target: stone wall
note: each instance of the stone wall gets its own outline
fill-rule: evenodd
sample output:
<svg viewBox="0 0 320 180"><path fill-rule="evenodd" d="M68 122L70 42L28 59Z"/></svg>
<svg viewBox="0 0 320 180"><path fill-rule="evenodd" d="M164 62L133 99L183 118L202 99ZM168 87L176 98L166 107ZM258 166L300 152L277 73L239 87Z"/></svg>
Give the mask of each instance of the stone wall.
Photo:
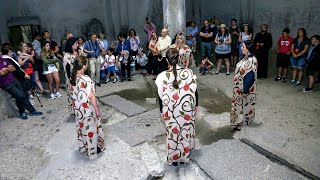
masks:
<svg viewBox="0 0 320 180"><path fill-rule="evenodd" d="M129 29L134 28L141 37L143 41L147 39L146 33L144 32L143 27L145 20L147 16L159 27L163 26L162 19L162 0L155 0L151 1L147 0L116 0L93 0L89 1L85 0L80 0L64 1L63 6L60 1L42 0L31 0L27 1L21 0L16 0L14 1L7 1L0 6L0 11L2 15L0 18L0 33L2 42L5 42L9 40L9 30L7 26L7 22L11 17L34 16L38 16L40 20L41 29L50 31L54 40L59 42L65 32L69 31L77 35L86 35L86 24L95 18L101 22L109 39L114 39L121 29Z"/></svg>
<svg viewBox="0 0 320 180"><path fill-rule="evenodd" d="M162 0L93 0L89 1L85 0L76 0L64 1L63 6L60 1L42 0L31 0L27 1L21 0L15 0L13 1L7 1L1 5L0 10L2 16L0 16L0 33L2 42L8 41L8 36L9 30L6 25L7 21L12 17L31 16L37 16L40 18L41 28L51 31L54 39L59 42L61 37L66 31L70 31L77 35L84 35L86 30L86 25L91 19L95 18L101 22L107 33L109 39L113 39L120 29L127 29L134 28L144 41L146 40L146 34L142 29L147 16L156 24L159 31L163 25ZM295 36L296 32L299 27L306 27L309 36L320 32L319 24L320 10L319 0L267 0L224 0L223 2L216 0L186 0L186 20L194 19L200 27L204 19L210 18L214 15L220 17L223 22L229 25L232 18L236 18L241 22L245 21L253 24L256 33L259 29L259 24L266 23L270 25L270 31L274 36L274 40L278 39L281 34L282 29L287 25L292 31L292 35Z"/></svg>

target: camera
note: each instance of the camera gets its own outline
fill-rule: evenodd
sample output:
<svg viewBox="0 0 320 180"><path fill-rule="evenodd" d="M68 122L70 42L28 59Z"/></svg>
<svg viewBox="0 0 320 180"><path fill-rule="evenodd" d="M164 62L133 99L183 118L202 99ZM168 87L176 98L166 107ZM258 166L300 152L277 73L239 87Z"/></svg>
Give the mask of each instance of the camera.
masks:
<svg viewBox="0 0 320 180"><path fill-rule="evenodd" d="M219 42L222 43L225 41L223 39L219 39Z"/></svg>

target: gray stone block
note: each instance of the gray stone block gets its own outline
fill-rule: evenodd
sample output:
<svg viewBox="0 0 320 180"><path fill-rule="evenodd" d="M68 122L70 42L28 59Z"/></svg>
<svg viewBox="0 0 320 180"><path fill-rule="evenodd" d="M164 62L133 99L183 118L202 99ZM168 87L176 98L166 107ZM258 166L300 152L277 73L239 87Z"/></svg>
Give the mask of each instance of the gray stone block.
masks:
<svg viewBox="0 0 320 180"><path fill-rule="evenodd" d="M298 169L302 168L306 171L318 177L319 179L320 175L320 155L319 157L320 151L320 144L308 142L298 141L292 141L290 140L282 150L279 156L284 159L290 163L295 165Z"/></svg>
<svg viewBox="0 0 320 180"><path fill-rule="evenodd" d="M108 127L108 130L115 134L116 135L131 146L135 146L140 144L146 141L150 141L151 140L155 137L166 133L164 123L160 121L160 113L159 109L155 109L133 117L131 117L119 122Z"/></svg>
<svg viewBox="0 0 320 180"><path fill-rule="evenodd" d="M97 98L102 102L102 104L110 106L116 109L121 113L125 114L126 116L131 117L142 113L146 111L147 111L147 109L123 98L117 95L111 95L109 96Z"/></svg>
<svg viewBox="0 0 320 180"><path fill-rule="evenodd" d="M259 126L257 127L249 127L251 128L246 127L242 129L239 133L237 133L235 137L241 139L245 139L249 141L254 144L256 144L265 149L273 153L274 154L278 155L284 146L285 146L289 139L289 136L285 134L275 130L270 127L266 126Z"/></svg>
<svg viewBox="0 0 320 180"><path fill-rule="evenodd" d="M292 171L286 167L271 161L263 155L260 154L250 147L241 142L237 140L221 140L216 143L206 146L199 150L197 150L191 154L191 158L212 178L216 180L223 179L291 179L305 179L297 173Z"/></svg>

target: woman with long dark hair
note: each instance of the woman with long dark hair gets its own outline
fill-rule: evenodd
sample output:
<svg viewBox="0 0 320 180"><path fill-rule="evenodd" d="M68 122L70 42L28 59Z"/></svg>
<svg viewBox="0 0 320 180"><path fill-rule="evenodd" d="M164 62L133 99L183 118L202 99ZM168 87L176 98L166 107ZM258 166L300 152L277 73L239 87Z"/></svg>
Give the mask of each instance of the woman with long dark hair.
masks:
<svg viewBox="0 0 320 180"><path fill-rule="evenodd" d="M230 70L229 72L230 67L230 63L231 49L231 36L226 28L226 26L225 24L221 24L220 27L220 29L218 33L215 38L214 42L217 44L215 49L216 55L217 61L218 59L217 70L215 74L219 74L220 68L221 68L222 60L224 60L226 65L227 69L226 75L230 75Z"/></svg>
<svg viewBox="0 0 320 180"><path fill-rule="evenodd" d="M153 75L154 81L158 74L157 70L158 66L158 62L159 52L156 45L158 40L158 37L156 32L152 32L151 41L150 39L148 47L149 49L149 53L148 74Z"/></svg>
<svg viewBox="0 0 320 180"><path fill-rule="evenodd" d="M245 43L248 47L249 43L252 43L253 35L251 28L249 25L250 24L244 23L241 28L241 31L239 35L238 42L240 43L239 46L239 58L240 60L244 57L242 53L242 43Z"/></svg>
<svg viewBox="0 0 320 180"><path fill-rule="evenodd" d="M235 68L238 60L238 56L239 52L238 47L239 47L238 42L239 37L240 29L237 24L237 20L236 19L232 19L231 21L231 25L229 29L230 31L232 41L231 46L231 67L234 68Z"/></svg>
<svg viewBox="0 0 320 180"><path fill-rule="evenodd" d="M70 82L71 86L71 95L73 100L73 107L75 112L76 120L76 125L78 137L78 145L80 153L87 154L91 160L97 158L97 154L105 150L105 146L104 135L101 125L101 119L100 121L101 114L97 99L96 98L94 92L95 92L93 83L89 76L85 75L84 73L88 67L88 63L87 59L83 56L77 56L74 61L72 73Z"/></svg>
<svg viewBox="0 0 320 180"><path fill-rule="evenodd" d="M195 147L195 117L198 104L196 77L191 69L187 68L183 68L178 65L178 61L179 51L175 48L170 48L166 54L168 65L168 70L161 73L157 76L156 83L158 90L159 99L161 115L167 130L166 142L167 158L168 163L176 166L180 163L189 163L190 153Z"/></svg>
<svg viewBox="0 0 320 180"><path fill-rule="evenodd" d="M292 79L289 83L290 85L299 86L301 83L301 81L303 73L303 69L304 63L308 55L308 50L310 45L310 41L308 37L307 36L306 30L303 28L299 28L297 33L297 37L295 38L293 43L291 47L291 51L292 55L290 61L291 59L292 75ZM296 80L297 75L298 75L298 79Z"/></svg>
<svg viewBox="0 0 320 180"><path fill-rule="evenodd" d="M254 46L252 43L248 48L244 42L241 47L242 47L242 53L246 56L239 62L237 64L234 77L234 83L232 101L232 107L230 115L230 122L232 126L235 126L234 130L239 131L242 129L245 124L244 123L248 124L254 120L255 114L255 109L256 97L255 93L256 91L257 69L257 59L252 53L254 50Z"/></svg>
<svg viewBox="0 0 320 180"><path fill-rule="evenodd" d="M60 83L60 78L57 65L59 61L59 60L55 55L55 54L51 52L50 47L50 42L46 41L45 40L42 44L42 47L41 58L43 62L43 73L46 77L48 81L49 90L51 94L51 99L55 99L57 97L61 97L63 96L59 93ZM53 85L53 80L55 81L56 87L55 91L54 92Z"/></svg>
<svg viewBox="0 0 320 180"><path fill-rule="evenodd" d="M69 104L68 105L69 112L72 114L74 114L74 110L72 104L71 93L70 80L71 76L71 72L73 68L73 63L76 57L79 56L79 50L78 52L79 46L76 38L72 37L67 40L65 50L65 54L63 58L63 67L64 69L66 82L67 98Z"/></svg>

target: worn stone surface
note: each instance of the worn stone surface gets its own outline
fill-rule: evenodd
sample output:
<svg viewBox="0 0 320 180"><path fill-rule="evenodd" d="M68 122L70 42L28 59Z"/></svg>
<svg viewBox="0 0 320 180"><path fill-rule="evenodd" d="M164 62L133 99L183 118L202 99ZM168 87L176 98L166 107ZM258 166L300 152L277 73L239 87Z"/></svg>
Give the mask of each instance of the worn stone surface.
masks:
<svg viewBox="0 0 320 180"><path fill-rule="evenodd" d="M280 165L271 161L264 156L258 153L250 147L241 142L237 140L221 140L216 143L206 146L199 150L196 150L192 155L193 158L197 163L211 178L219 180L226 179L292 179L305 179L297 173L290 170L286 167Z"/></svg>
<svg viewBox="0 0 320 180"><path fill-rule="evenodd" d="M146 98L146 102L152 104L156 104L157 103L156 98Z"/></svg>
<svg viewBox="0 0 320 180"><path fill-rule="evenodd" d="M129 117L131 117L142 113L148 110L145 109L145 108L138 105L121 97L117 95L109 95L111 96L102 97L98 99L104 104L112 107L117 109L120 112L124 114Z"/></svg>
<svg viewBox="0 0 320 180"><path fill-rule="evenodd" d="M130 177L130 179L136 180L145 179L149 176L146 168L144 164L140 159L140 155L132 148L118 138L107 133L105 138L107 150L102 153L98 154L98 158L94 160L91 160L85 155L80 154L78 150L76 137L76 133L70 133L70 131L74 129L74 124L70 124L63 127L63 129L53 137L48 144L44 157L47 161L45 168L39 173L37 179L86 179L105 179L109 180L118 179L126 179L126 177ZM63 139L67 141L60 141Z"/></svg>
<svg viewBox="0 0 320 180"><path fill-rule="evenodd" d="M269 127L265 125L257 127L249 127L251 128L245 127L234 136L240 139L244 139L248 140L253 143L258 145L263 148L266 149L271 152L278 155L284 146L285 146L289 139L289 136L283 133L276 131Z"/></svg>
<svg viewBox="0 0 320 180"><path fill-rule="evenodd" d="M204 117L204 119L207 123L211 125L212 128L219 128L224 127L230 125L230 120L229 115L230 113L225 112L227 113L217 114L210 114Z"/></svg>
<svg viewBox="0 0 320 180"><path fill-rule="evenodd" d="M146 143L145 143L140 146L136 148L140 150L139 151L141 156L142 163L143 162L147 168L149 175L151 175L153 177L163 177L164 175L164 169L163 164L162 164L158 153L155 148L151 146Z"/></svg>
<svg viewBox="0 0 320 180"><path fill-rule="evenodd" d="M288 162L306 170L308 172L309 172L318 177L320 177L320 158L319 154L320 150L320 144L316 143L301 141L289 140L285 146L281 151L279 155L279 156L288 161Z"/></svg>
<svg viewBox="0 0 320 180"><path fill-rule="evenodd" d="M148 141L157 136L165 134L165 128L163 122L160 121L160 114L159 109L154 109L156 110L149 111L144 113L124 120L112 125L108 127L109 130L127 143L131 146L135 146L142 143L146 141Z"/></svg>

